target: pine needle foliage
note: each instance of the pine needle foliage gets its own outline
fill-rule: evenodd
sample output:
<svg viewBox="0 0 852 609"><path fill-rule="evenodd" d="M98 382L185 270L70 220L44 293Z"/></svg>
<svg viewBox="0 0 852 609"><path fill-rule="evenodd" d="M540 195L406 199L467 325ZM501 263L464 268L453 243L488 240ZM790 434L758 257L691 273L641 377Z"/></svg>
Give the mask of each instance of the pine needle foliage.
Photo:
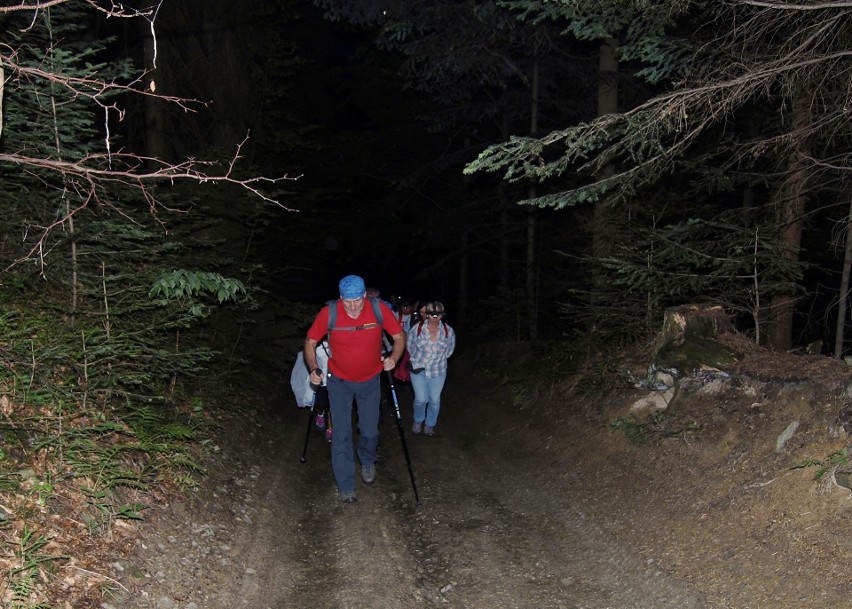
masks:
<svg viewBox="0 0 852 609"><path fill-rule="evenodd" d="M784 229L803 218L782 218L782 208L792 200L792 159L803 160L798 166L806 174L799 200L827 202L843 192L852 168L852 130L848 121L852 11L841 2L811 7L804 3L715 1L696 2L627 0L623 2L512 0L499 3L528 21L562 23L564 36L579 40L617 39L622 74L628 71L649 83L652 95L634 103L621 103L619 111L567 125L539 137L514 136L489 146L465 167L465 175L490 171L513 183L534 185L535 191L522 204L555 209L611 207L634 224L619 233L619 244L603 261L578 256L588 268L601 269L610 279L610 293L591 300L587 288L570 286L564 309L575 319L585 318L596 331L617 329L616 337L640 336L658 324L660 309L690 299L720 303L746 318L757 333L771 296L801 296L805 265L793 264L803 252ZM680 220L654 218L647 195L665 191L684 211ZM742 205L748 194L756 211L732 214L732 200ZM807 106L807 119L793 126L794 109ZM817 225L830 203L812 213Z"/></svg>
<svg viewBox="0 0 852 609"><path fill-rule="evenodd" d="M15 51L6 61L7 81L5 85L3 111L3 150L34 159L44 159L51 162L76 162L103 148L102 134L111 117L109 105L114 98L109 92L103 95L99 110L91 107L63 81L83 82L99 78L107 81L126 82L130 77L132 64L128 61L106 60L106 48L115 41L111 38L95 39L90 34L93 25L91 11L73 2L37 11L35 21L32 14L13 12L0 16L0 28L9 35L6 41ZM45 163L36 163L35 167L6 166L0 188L6 212L0 219L0 226L8 233L22 235L23 239L3 241L4 267L14 260L21 260L50 251L56 244L49 236L62 218L96 203L87 194L87 185L56 172ZM99 203L107 205L112 198L103 193Z"/></svg>
<svg viewBox="0 0 852 609"><path fill-rule="evenodd" d="M621 60L638 59L651 67L645 78L658 83L664 76L667 89L633 108L554 131L540 138L515 137L486 149L464 171L500 171L508 180L550 181L574 170L590 180L529 201L540 206L560 208L602 200L614 204L630 201L640 192L681 168L677 161L698 146L706 146L706 134L729 127L755 104L761 104L760 137L741 137L736 147L725 146L730 166L744 167L773 160L781 167L802 141L810 140L820 152L812 166L823 187L837 182L849 169L849 127L846 115L850 69L849 52L852 15L846 6L826 6L821 10L726 1L689 3L672 0L656 3L514 2L515 7L525 6L527 19L562 17L572 23L565 31L578 35L616 35L624 21L609 14L626 12L636 24L651 23L645 34L633 33L633 25L627 27ZM807 128L792 134L782 127L796 97L814 91L811 111L814 118ZM590 179L604 166L618 167L612 178L598 181ZM594 7L596 18L580 7Z"/></svg>

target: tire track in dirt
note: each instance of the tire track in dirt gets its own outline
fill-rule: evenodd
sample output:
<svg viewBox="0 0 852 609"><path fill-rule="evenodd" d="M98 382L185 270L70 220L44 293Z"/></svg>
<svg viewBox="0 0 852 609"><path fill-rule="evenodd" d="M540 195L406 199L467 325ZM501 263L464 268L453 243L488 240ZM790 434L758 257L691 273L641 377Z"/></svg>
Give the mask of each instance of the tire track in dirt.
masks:
<svg viewBox="0 0 852 609"><path fill-rule="evenodd" d="M440 426L442 434L436 438L414 437L409 444L424 503L410 523L406 543L422 569L427 598L443 606L457 609L525 608L550 608L697 609L705 605L701 597L635 557L607 533L571 506L571 492L551 482L557 478L554 464L544 461L537 449L538 438L520 430L510 431L512 402L493 403L497 395L484 396L481 386L474 391L458 381L448 383ZM510 417L496 415L501 410Z"/></svg>
<svg viewBox="0 0 852 609"><path fill-rule="evenodd" d="M223 593L217 607L284 607L311 606L325 594L326 589L317 583L326 577L335 577L335 563L324 559L329 553L320 507L334 498L329 489L313 483L323 469L321 461L313 457L322 447L312 446L314 454L302 465L298 460L299 453L293 450L299 437L304 435L304 427L297 424L307 418L306 410L280 417L263 417L252 447L258 473L249 496L255 505L255 518L248 526L235 530L235 563L245 574L237 584L228 586L228 579L223 577ZM325 444L322 438L315 434L314 444Z"/></svg>
<svg viewBox="0 0 852 609"><path fill-rule="evenodd" d="M377 465L379 480L370 488L358 482L358 503L347 505L339 503L331 471L329 445L318 432L311 431L305 464L297 462L304 445L307 411L285 412L283 426L286 430L276 443L280 450L262 455L263 468L278 472L276 483L264 499L266 516L258 524L257 531L275 541L269 543L261 540L244 545L246 561L262 565L258 555L264 554L279 560L278 573L269 568L256 579L268 584L266 590L245 582L236 598L245 606L290 609L297 606L318 609L358 608L393 609L422 606L417 593L419 587L413 576L417 572L416 561L407 553L403 531L406 513L410 514L412 500L405 494L407 481L399 478L406 470L386 457L393 423L385 420L382 427L383 441ZM277 557L271 550L278 545Z"/></svg>

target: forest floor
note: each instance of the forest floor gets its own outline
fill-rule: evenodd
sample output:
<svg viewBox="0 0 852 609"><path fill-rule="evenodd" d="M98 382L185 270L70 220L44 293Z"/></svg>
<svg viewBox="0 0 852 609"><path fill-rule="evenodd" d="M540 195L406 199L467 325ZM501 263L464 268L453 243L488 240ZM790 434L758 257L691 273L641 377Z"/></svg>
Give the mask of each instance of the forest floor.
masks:
<svg viewBox="0 0 852 609"><path fill-rule="evenodd" d="M542 384L533 393L523 389L517 374L537 367L533 354L497 346L457 354L452 361L436 438L410 435L410 387L397 386L407 449L419 499L418 507L392 407L384 418L376 483L368 487L358 482L358 503L339 504L331 473L327 443L317 431L310 431L305 463L299 463L307 431L307 412L295 408L284 371L273 376L278 382L258 385L224 416L203 487L189 496L163 495L142 521L117 525L109 538L62 549L76 558L77 583L66 585L67 607L117 609L459 608L672 609L832 609L850 604L851 492L835 483L835 452L847 448L849 367L830 358L751 352L723 373L681 382L665 414L632 418L629 407L649 392L624 381L624 370L642 371L642 357L589 365L583 375ZM828 466L820 481L813 480L820 466L794 468L808 459ZM778 438L793 423L799 424L786 443ZM85 595L79 586L81 572L90 574Z"/></svg>

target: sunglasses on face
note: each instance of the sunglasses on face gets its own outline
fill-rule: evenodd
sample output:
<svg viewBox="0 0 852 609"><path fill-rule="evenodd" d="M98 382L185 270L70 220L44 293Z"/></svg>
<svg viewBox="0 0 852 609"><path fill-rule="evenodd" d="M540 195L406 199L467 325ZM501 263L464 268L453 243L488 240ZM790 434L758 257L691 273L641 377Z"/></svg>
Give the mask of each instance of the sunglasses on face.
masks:
<svg viewBox="0 0 852 609"><path fill-rule="evenodd" d="M443 313L427 313L426 316L429 317L435 318L439 318L443 316Z"/></svg>

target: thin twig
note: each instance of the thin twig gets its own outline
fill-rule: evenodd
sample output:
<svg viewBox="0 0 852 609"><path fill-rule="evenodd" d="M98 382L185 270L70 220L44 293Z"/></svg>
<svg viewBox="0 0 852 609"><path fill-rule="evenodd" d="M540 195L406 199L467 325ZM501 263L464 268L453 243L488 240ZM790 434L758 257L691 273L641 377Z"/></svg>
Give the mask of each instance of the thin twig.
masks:
<svg viewBox="0 0 852 609"><path fill-rule="evenodd" d="M63 568L69 568L76 569L85 573L96 576L101 577L110 581L121 587L121 588L127 592L131 592L118 581L110 577L103 574L92 571L73 565L63 565Z"/></svg>
<svg viewBox="0 0 852 609"><path fill-rule="evenodd" d="M746 488L758 488L766 486L788 475L791 472L787 472L787 473L765 482L754 483L745 487Z"/></svg>

